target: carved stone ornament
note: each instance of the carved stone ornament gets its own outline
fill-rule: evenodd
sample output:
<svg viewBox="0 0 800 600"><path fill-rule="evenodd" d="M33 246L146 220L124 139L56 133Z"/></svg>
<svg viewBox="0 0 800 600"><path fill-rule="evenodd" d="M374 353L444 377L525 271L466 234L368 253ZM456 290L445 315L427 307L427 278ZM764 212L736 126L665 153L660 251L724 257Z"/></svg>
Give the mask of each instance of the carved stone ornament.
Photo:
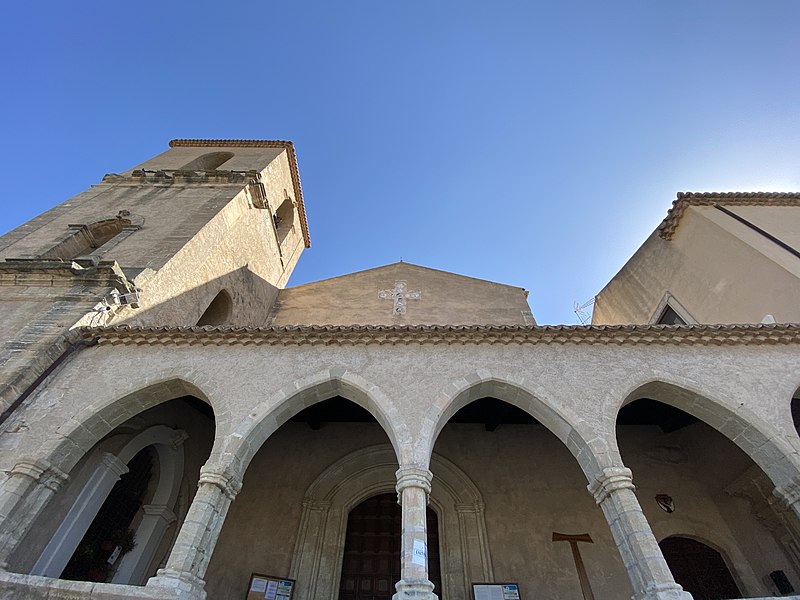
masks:
<svg viewBox="0 0 800 600"><path fill-rule="evenodd" d="M421 299L421 291L409 291L407 288L407 281L396 281L394 289L389 289L378 291L379 298L394 300L393 315L402 315L406 314L407 300L411 299L416 300Z"/></svg>

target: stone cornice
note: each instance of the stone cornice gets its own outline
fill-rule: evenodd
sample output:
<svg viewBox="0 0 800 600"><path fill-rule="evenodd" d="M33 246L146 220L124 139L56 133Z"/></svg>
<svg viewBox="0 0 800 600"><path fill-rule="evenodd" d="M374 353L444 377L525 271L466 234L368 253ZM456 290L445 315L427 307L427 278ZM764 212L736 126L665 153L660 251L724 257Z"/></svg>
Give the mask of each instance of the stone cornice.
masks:
<svg viewBox="0 0 800 600"><path fill-rule="evenodd" d="M280 140L243 140L221 139L174 139L169 142L169 147L231 147L254 148L274 148L286 150L287 154L293 183L295 199L297 204L306 248L310 247L310 239L307 220L299 174L296 153L292 142Z"/></svg>
<svg viewBox="0 0 800 600"><path fill-rule="evenodd" d="M244 345L262 346L337 345L373 345L434 344L447 345L486 344L516 345L551 344L619 345L623 344L724 346L741 345L783 345L800 343L800 324L759 324L755 325L685 325L543 326L316 326L282 326L259 328L213 327L134 327L126 325L75 328L69 335L73 340L84 339L98 340L99 345L174 346L221 346Z"/></svg>
<svg viewBox="0 0 800 600"><path fill-rule="evenodd" d="M690 206L710 206L717 203L727 206L800 206L800 193L796 192L707 192L703 193L685 192L679 192L667 215L658 228L660 237L666 240L671 240L686 209Z"/></svg>

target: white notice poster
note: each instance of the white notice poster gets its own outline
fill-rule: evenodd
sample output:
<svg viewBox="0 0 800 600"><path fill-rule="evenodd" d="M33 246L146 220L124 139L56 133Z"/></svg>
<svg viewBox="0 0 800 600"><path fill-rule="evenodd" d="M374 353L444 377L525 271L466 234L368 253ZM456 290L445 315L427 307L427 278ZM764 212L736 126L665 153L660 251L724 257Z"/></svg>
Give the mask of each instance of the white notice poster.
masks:
<svg viewBox="0 0 800 600"><path fill-rule="evenodd" d="M416 538L413 542L412 560L412 564L423 566L427 565L427 550L426 543L422 540Z"/></svg>
<svg viewBox="0 0 800 600"><path fill-rule="evenodd" d="M253 577L250 592L258 592L262 593L266 591L267 585L267 580Z"/></svg>
<svg viewBox="0 0 800 600"><path fill-rule="evenodd" d="M503 591L501 585L496 585L486 584L484 585L473 585L475 600L503 600Z"/></svg>
<svg viewBox="0 0 800 600"><path fill-rule="evenodd" d="M265 596L264 596L266 600L275 600L277 592L278 586L278 582L273 580L269 581L269 582L265 592Z"/></svg>

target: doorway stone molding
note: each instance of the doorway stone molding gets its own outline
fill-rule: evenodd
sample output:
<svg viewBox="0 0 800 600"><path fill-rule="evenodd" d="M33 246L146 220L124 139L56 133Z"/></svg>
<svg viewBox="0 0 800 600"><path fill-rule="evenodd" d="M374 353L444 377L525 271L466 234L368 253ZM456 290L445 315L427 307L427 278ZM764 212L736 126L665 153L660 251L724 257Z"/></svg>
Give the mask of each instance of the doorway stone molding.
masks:
<svg viewBox="0 0 800 600"><path fill-rule="evenodd" d="M296 600L334 600L338 597L348 513L363 500L378 494L395 492L398 463L392 445L386 444L368 447L349 454L331 465L309 486L304 498L300 525L289 576L297 580ZM451 600L466 600L471 597L470 586L472 581L493 581L493 572L486 531L483 500L477 488L465 473L450 461L433 453L430 468L434 475L429 501L438 516L441 570L443 590L437 590L437 596Z"/></svg>

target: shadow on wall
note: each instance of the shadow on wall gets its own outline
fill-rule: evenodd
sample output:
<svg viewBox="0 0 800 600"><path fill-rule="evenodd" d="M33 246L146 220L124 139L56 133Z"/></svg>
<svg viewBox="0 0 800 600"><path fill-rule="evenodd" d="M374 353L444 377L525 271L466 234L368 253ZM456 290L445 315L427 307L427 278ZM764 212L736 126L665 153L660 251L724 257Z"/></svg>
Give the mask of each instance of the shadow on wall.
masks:
<svg viewBox="0 0 800 600"><path fill-rule="evenodd" d="M142 308L129 308L117 314L93 315L85 324L110 326L124 324L135 326L192 326L199 325L249 327L260 327L268 324L279 289L244 267L242 267L223 276L187 290L164 301L148 306L148 289L144 290L141 295Z"/></svg>

